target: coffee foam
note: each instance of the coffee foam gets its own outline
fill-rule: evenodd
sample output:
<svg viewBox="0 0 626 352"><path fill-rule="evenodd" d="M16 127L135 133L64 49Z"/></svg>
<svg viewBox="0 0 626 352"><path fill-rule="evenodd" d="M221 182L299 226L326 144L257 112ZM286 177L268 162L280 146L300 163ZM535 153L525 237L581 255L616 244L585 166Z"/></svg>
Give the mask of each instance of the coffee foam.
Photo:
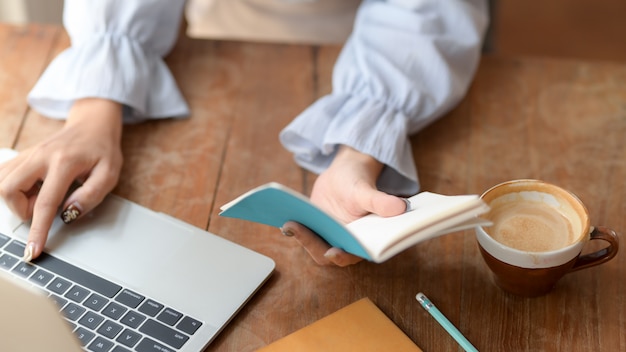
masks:
<svg viewBox="0 0 626 352"><path fill-rule="evenodd" d="M505 245L519 250L533 252L542 252L556 250L568 246L576 241L577 235L573 229L572 222L556 208L543 202L519 198L513 201L505 202L495 202L491 210L486 216L494 225L486 230L492 238Z"/></svg>

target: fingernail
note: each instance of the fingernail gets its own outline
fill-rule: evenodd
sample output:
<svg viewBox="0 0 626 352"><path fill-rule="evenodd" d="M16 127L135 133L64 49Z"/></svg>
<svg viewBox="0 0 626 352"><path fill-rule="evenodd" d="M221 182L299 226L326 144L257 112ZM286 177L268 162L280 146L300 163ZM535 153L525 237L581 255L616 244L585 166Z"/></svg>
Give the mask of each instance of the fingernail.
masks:
<svg viewBox="0 0 626 352"><path fill-rule="evenodd" d="M281 227L280 229L281 233L285 236L290 237L294 236L294 232L290 229L286 229Z"/></svg>
<svg viewBox="0 0 626 352"><path fill-rule="evenodd" d="M411 211L411 203L409 199L405 198L403 198L404 202L406 203L406 207L405 212L407 212Z"/></svg>
<svg viewBox="0 0 626 352"><path fill-rule="evenodd" d="M330 248L324 255L324 257L330 260L334 259L338 257L338 253L336 249L334 248Z"/></svg>
<svg viewBox="0 0 626 352"><path fill-rule="evenodd" d="M25 246L24 253L22 260L27 263L31 261L34 250L34 248L35 244L32 242L30 242Z"/></svg>
<svg viewBox="0 0 626 352"><path fill-rule="evenodd" d="M64 223L68 224L72 222L77 219L80 215L81 214L81 210L80 209L76 203L71 203L61 214L61 218Z"/></svg>

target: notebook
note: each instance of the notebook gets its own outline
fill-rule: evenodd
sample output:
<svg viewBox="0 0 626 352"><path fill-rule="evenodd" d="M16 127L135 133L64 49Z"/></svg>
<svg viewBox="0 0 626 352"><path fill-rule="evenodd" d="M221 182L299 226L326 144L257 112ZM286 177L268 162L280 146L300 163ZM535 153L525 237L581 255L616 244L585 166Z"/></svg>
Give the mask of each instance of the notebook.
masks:
<svg viewBox="0 0 626 352"><path fill-rule="evenodd" d="M9 211L4 201L0 200L0 313L0 332L2 349L12 351L68 351L77 350L122 352L127 351L203 351L217 335L272 274L275 264L270 258L162 213L158 213L112 194L93 211L67 226L57 217L50 231L44 255L29 265L20 260L28 232L28 224L24 224ZM11 149L0 149L0 163L16 154Z"/></svg>

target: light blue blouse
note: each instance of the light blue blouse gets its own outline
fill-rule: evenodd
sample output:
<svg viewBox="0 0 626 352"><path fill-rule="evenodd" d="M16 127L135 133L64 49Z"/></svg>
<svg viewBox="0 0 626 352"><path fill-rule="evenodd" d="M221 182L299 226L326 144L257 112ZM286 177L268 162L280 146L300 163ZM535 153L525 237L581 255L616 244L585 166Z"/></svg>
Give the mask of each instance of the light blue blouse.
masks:
<svg viewBox="0 0 626 352"><path fill-rule="evenodd" d="M321 98L298 116L280 134L279 138L285 148L294 153L296 163L318 174L328 167L339 145L347 145L372 156L387 165L378 181L380 190L395 194L414 194L420 189L409 137L454 107L466 93L479 61L482 39L488 23L487 0L364 0L357 12L353 32L344 47L334 68L332 93ZM54 118L65 118L75 100L87 97L101 97L122 103L126 106L125 122L137 122L145 119L189 116L189 109L163 59L176 41L185 4L185 0L65 0L64 24L71 38L71 46L52 61L28 96L29 105L42 114Z"/></svg>

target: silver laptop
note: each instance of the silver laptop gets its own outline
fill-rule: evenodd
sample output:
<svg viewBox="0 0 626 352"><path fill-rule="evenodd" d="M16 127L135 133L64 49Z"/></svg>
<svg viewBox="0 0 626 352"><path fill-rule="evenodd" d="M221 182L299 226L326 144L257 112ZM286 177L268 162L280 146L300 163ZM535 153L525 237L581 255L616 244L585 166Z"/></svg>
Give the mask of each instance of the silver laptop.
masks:
<svg viewBox="0 0 626 352"><path fill-rule="evenodd" d="M275 264L270 258L162 213L158 213L111 194L92 212L68 226L57 217L50 232L44 254L30 265L20 261L28 232L28 224L22 224L0 199L0 345L6 351L69 351L76 350L120 352L127 351L202 351L216 336L273 272ZM14 155L13 150L0 150L0 163Z"/></svg>

